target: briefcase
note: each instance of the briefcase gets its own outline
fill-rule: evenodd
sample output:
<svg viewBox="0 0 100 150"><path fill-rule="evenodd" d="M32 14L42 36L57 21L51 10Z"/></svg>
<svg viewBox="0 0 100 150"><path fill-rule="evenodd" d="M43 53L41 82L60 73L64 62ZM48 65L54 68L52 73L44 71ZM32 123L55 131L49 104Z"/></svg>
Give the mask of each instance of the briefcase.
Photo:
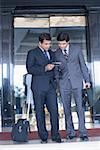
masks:
<svg viewBox="0 0 100 150"><path fill-rule="evenodd" d="M16 122L18 123L15 123L12 129L11 136L12 140L18 142L28 142L29 138L28 139L29 135L30 127L29 121L26 120L28 119L20 119Z"/></svg>
<svg viewBox="0 0 100 150"><path fill-rule="evenodd" d="M30 104L28 104L27 116L26 119L18 119L17 123L14 124L12 128L11 137L13 141L20 142L28 142L29 138L30 126L29 120L29 116Z"/></svg>
<svg viewBox="0 0 100 150"><path fill-rule="evenodd" d="M91 88L87 89L83 89L82 91L83 101L85 104L87 100L89 107L92 107L94 105L93 96L93 92Z"/></svg>

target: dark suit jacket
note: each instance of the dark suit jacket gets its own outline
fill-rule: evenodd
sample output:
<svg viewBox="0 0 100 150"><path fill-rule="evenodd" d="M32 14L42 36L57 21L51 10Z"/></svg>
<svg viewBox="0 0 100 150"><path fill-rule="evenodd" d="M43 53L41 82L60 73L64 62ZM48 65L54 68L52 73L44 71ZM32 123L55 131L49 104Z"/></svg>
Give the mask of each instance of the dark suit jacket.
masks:
<svg viewBox="0 0 100 150"><path fill-rule="evenodd" d="M84 78L85 82L89 82L89 77L88 70L86 66L82 52L82 49L81 51L80 47L74 45L70 45L69 50L69 55L67 61L66 59L61 50L62 49L58 49L55 53L55 59L56 61L60 61L61 62L61 66L60 64L58 71L56 71L56 77L60 78L59 77L59 76L61 77L60 82L60 87L65 89L68 85L68 81L69 77L72 85L72 88L75 88L82 87L82 82Z"/></svg>
<svg viewBox="0 0 100 150"><path fill-rule="evenodd" d="M53 58L54 53L50 50L49 51L50 56L50 60L47 59L40 48L38 47L34 49L29 51L27 57L26 64L27 72L31 74L32 74L32 89L35 90L39 91L42 90L42 91L44 90L48 90L49 88L50 83L52 83L52 84L55 88L54 77L54 69L50 71L45 72L45 66L50 63L52 63L54 56Z"/></svg>

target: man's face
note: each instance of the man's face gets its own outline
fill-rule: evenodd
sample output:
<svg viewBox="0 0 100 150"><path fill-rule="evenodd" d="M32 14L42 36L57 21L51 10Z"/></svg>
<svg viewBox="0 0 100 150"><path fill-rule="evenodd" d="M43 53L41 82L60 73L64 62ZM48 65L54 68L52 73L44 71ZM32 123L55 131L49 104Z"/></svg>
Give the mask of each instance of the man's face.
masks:
<svg viewBox="0 0 100 150"><path fill-rule="evenodd" d="M43 40L42 44L40 41L39 43L40 47L47 51L49 50L47 49L49 49L51 45L51 41L47 40Z"/></svg>
<svg viewBox="0 0 100 150"><path fill-rule="evenodd" d="M63 50L63 49L67 49L66 48L69 44L69 40L67 43L66 40L63 41L58 41L58 44L59 48Z"/></svg>

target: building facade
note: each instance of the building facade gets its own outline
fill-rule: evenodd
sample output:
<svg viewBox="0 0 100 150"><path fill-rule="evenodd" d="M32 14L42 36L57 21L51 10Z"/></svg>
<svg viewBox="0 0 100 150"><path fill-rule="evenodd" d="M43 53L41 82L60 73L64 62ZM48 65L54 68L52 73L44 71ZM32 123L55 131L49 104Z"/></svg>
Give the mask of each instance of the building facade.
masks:
<svg viewBox="0 0 100 150"><path fill-rule="evenodd" d="M57 33L61 31L68 31L71 37L71 42L75 44L79 44L82 48L88 68L90 74L93 92L93 98L92 103L93 105L92 110L92 114L95 119L100 113L98 109L100 107L99 103L100 95L100 39L100 2L97 0L91 2L90 0L85 1L81 0L61 0L57 1L49 0L22 0L18 1L14 0L5 1L7 0L2 0L0 10L0 104L1 126L4 127L12 126L15 120L15 114L22 114L22 107L25 97L24 93L23 80L23 76L26 72L25 67L25 63L26 57L28 50L36 46L38 42L37 38L38 38L39 33L44 32L48 32L51 34L53 43L52 47L55 51L56 47L56 37ZM23 101L22 103L19 101ZM97 103L97 105L94 104Z"/></svg>

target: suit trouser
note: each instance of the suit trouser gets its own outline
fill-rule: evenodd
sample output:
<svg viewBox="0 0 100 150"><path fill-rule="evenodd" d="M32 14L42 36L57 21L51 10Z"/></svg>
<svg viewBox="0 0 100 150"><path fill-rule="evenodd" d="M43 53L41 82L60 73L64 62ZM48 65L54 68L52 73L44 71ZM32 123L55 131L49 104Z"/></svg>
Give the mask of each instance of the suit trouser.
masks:
<svg viewBox="0 0 100 150"><path fill-rule="evenodd" d="M66 90L61 88L61 95L64 108L65 116L65 122L67 133L70 136L75 136L75 132L73 123L72 118L71 108L71 104L72 92L75 100L76 105L76 109L78 117L79 126L80 136L84 136L87 135L87 131L85 127L85 119L84 110L82 104L82 88L80 87L81 88L72 89L71 84L69 79L68 88L67 86Z"/></svg>
<svg viewBox="0 0 100 150"><path fill-rule="evenodd" d="M44 106L45 103L50 114L51 130L51 135L54 139L55 138L57 137L59 133L58 134L59 126L58 111L57 99L55 90L53 86L51 85L53 84L50 84L50 88L46 91L38 90L40 91L36 90L38 91L35 90L33 91L35 106L36 115L37 125L38 130L40 138L43 140L46 140L48 137L48 133L46 129L45 117Z"/></svg>

